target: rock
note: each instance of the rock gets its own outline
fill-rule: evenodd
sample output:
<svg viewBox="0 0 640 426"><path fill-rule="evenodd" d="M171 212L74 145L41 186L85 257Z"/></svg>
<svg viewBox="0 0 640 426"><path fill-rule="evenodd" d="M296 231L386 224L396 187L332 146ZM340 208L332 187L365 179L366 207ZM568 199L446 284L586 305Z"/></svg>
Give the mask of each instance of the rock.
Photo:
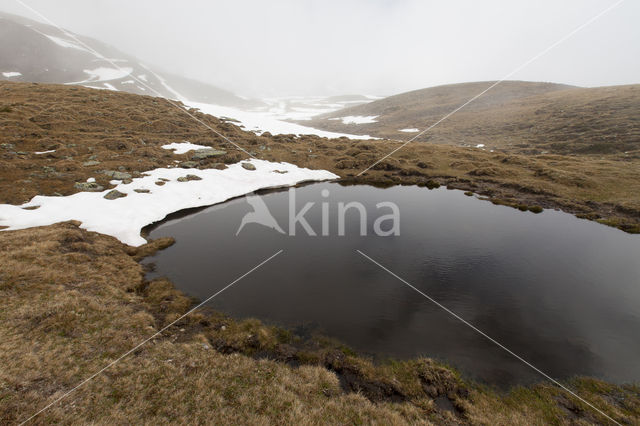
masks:
<svg viewBox="0 0 640 426"><path fill-rule="evenodd" d="M212 167L218 170L223 170L227 168L227 166L223 163L215 163Z"/></svg>
<svg viewBox="0 0 640 426"><path fill-rule="evenodd" d="M132 175L128 173L119 171L107 170L106 170L102 173L116 180L120 180L131 179Z"/></svg>
<svg viewBox="0 0 640 426"><path fill-rule="evenodd" d="M97 182L76 182L74 185L75 188L81 190L79 191L92 192L99 192L103 191L104 188L96 183Z"/></svg>
<svg viewBox="0 0 640 426"><path fill-rule="evenodd" d="M191 157L191 160L201 160L209 158L217 157L225 155L227 151L212 149L214 148L207 148L203 149L199 149L194 151Z"/></svg>
<svg viewBox="0 0 640 426"><path fill-rule="evenodd" d="M10 143L2 143L1 145L0 143L0 148L8 150L12 150L15 149L15 145Z"/></svg>
<svg viewBox="0 0 640 426"><path fill-rule="evenodd" d="M114 200L120 198L126 197L128 195L115 190L113 190L109 192L102 198L104 198L108 200Z"/></svg>
<svg viewBox="0 0 640 426"><path fill-rule="evenodd" d="M183 177L180 177L176 180L179 182L185 182L197 180L203 180L200 177L192 174L189 174Z"/></svg>
<svg viewBox="0 0 640 426"><path fill-rule="evenodd" d="M124 184L129 184L133 182L133 180L131 179L125 179L121 182Z"/></svg>
<svg viewBox="0 0 640 426"><path fill-rule="evenodd" d="M134 189L134 192L139 193L150 193L150 191L151 190L147 189L137 188L139 189Z"/></svg>
<svg viewBox="0 0 640 426"><path fill-rule="evenodd" d="M186 161L179 164L179 167L184 168L196 168L198 165L198 163L194 161Z"/></svg>
<svg viewBox="0 0 640 426"><path fill-rule="evenodd" d="M166 182L164 181L159 180L155 182L156 185L161 186L165 185Z"/></svg>
<svg viewBox="0 0 640 426"><path fill-rule="evenodd" d="M283 170L285 171L281 170L274 170L273 172L280 174L285 174L289 172L285 170Z"/></svg>
<svg viewBox="0 0 640 426"><path fill-rule="evenodd" d="M55 167L49 166L44 166L43 168L43 172L47 174L52 174L56 172L56 171Z"/></svg>
<svg viewBox="0 0 640 426"><path fill-rule="evenodd" d="M83 163L83 167L88 167L98 165L100 164L100 161L92 160L91 160Z"/></svg>
<svg viewBox="0 0 640 426"><path fill-rule="evenodd" d="M244 163L241 164L244 169L252 171L256 170L256 168L254 164L244 162Z"/></svg>

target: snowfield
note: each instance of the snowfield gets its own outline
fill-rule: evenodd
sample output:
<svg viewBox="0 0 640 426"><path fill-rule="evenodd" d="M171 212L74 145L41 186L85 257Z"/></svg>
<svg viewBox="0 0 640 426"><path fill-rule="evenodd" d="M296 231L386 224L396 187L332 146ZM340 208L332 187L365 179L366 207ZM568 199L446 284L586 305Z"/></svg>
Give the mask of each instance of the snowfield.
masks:
<svg viewBox="0 0 640 426"><path fill-rule="evenodd" d="M6 78L8 78L20 76L23 75L19 72L2 72L2 75Z"/></svg>
<svg viewBox="0 0 640 426"><path fill-rule="evenodd" d="M0 205L0 226L6 226L8 231L48 225L64 221L75 220L82 222L81 228L115 237L125 244L139 246L147 242L140 234L143 227L161 220L171 213L184 209L212 205L265 188L286 187L305 181L318 181L336 179L337 175L324 170L312 170L285 163L277 163L254 159L248 162L254 165L257 170L247 170L239 163L231 165L225 170L208 169L204 170L195 169L165 168L152 170L128 184L120 183L114 189L128 196L108 201L104 196L112 190L97 192L82 192L63 197L37 196L23 206ZM198 176L201 180L177 181L188 174ZM163 186L155 185L161 179L168 179ZM137 193L134 189L150 191L148 193ZM37 206L35 210L24 209Z"/></svg>
<svg viewBox="0 0 640 426"><path fill-rule="evenodd" d="M276 119L267 113L261 112L242 111L234 108L210 104L200 103L183 100L184 104L190 107L199 109L202 112L218 117L229 117L237 120L242 124L243 130L252 131L259 134L267 131L274 135L279 134L289 134L302 135L309 134L316 135L321 137L334 138L345 136L351 139L374 139L367 135L353 135L320 130Z"/></svg>
<svg viewBox="0 0 640 426"><path fill-rule="evenodd" d="M409 133L414 133L419 132L419 129L415 128L406 128L405 129L401 129L398 131L402 132Z"/></svg>

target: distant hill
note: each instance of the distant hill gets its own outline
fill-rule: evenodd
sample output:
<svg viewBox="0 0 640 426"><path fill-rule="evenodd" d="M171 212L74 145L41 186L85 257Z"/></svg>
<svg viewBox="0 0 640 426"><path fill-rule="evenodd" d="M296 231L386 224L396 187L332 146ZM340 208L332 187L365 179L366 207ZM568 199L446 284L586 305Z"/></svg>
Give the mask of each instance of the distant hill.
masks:
<svg viewBox="0 0 640 426"><path fill-rule="evenodd" d="M504 81L428 132L418 137L417 141L467 146L478 146L482 148L529 153L553 152L558 153L599 154L640 150L640 85L584 88L559 84L515 81ZM391 139L408 140L494 83L490 82L475 82L434 87L405 93L315 117L307 125L326 130L369 135Z"/></svg>
<svg viewBox="0 0 640 426"><path fill-rule="evenodd" d="M11 14L0 13L0 80L51 83L76 84L94 88L115 90L176 99L186 98L192 101L236 107L255 107L264 105L259 101L245 99L230 92L205 83L153 70L136 59L117 50L99 41L73 34L80 40L104 56L97 55L87 49L67 34L54 27ZM138 82L133 77L143 81L149 88ZM119 69L114 67L106 58L118 65Z"/></svg>

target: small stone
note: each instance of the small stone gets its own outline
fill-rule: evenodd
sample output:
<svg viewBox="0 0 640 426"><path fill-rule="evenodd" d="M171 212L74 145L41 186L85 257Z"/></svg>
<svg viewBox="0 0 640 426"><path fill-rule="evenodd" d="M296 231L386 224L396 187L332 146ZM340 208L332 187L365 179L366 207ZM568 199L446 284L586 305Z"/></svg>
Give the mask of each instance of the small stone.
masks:
<svg viewBox="0 0 640 426"><path fill-rule="evenodd" d="M132 175L128 173L119 171L107 170L106 170L102 173L116 180L120 180L131 179Z"/></svg>
<svg viewBox="0 0 640 426"><path fill-rule="evenodd" d="M209 158L222 156L226 154L226 151L222 150L218 150L211 148L206 148L204 149L199 149L194 151L191 157L191 160L201 160Z"/></svg>
<svg viewBox="0 0 640 426"><path fill-rule="evenodd" d="M184 168L196 168L198 165L198 163L194 161L186 161L179 164L179 167Z"/></svg>
<svg viewBox="0 0 640 426"><path fill-rule="evenodd" d="M189 175L186 175L186 179L190 181L195 181L202 180L202 178L196 175L191 174L187 174Z"/></svg>
<svg viewBox="0 0 640 426"><path fill-rule="evenodd" d="M215 163L212 167L218 170L223 170L227 168L227 166L223 163Z"/></svg>
<svg viewBox="0 0 640 426"><path fill-rule="evenodd" d="M165 185L166 182L164 181L158 180L160 181L156 181L155 183L156 185L161 186Z"/></svg>
<svg viewBox="0 0 640 426"><path fill-rule="evenodd" d="M15 149L15 145L11 143L2 143L1 145L0 143L0 148L8 150L12 150Z"/></svg>
<svg viewBox="0 0 640 426"><path fill-rule="evenodd" d="M274 172L280 174L285 174L289 172L285 170L284 170L274 170Z"/></svg>
<svg viewBox="0 0 640 426"><path fill-rule="evenodd" d="M188 179L185 177L178 177L177 180L179 182L188 182Z"/></svg>
<svg viewBox="0 0 640 426"><path fill-rule="evenodd" d="M83 167L88 167L98 165L100 164L100 161L92 160L91 160L83 163Z"/></svg>
<svg viewBox="0 0 640 426"><path fill-rule="evenodd" d="M125 179L121 182L124 184L130 184L134 181L131 179Z"/></svg>
<svg viewBox="0 0 640 426"><path fill-rule="evenodd" d="M150 190L149 189L137 188L139 189L135 189L133 190L137 193L150 193Z"/></svg>
<svg viewBox="0 0 640 426"><path fill-rule="evenodd" d="M104 198L108 200L114 200L120 198L126 197L128 195L115 190L113 190L109 192L102 198Z"/></svg>
<svg viewBox="0 0 640 426"><path fill-rule="evenodd" d="M246 163L246 162L241 164L244 169L252 171L256 170L256 166L250 163Z"/></svg>
<svg viewBox="0 0 640 426"><path fill-rule="evenodd" d="M92 192L99 192L103 191L104 188L95 182L76 182L74 185L75 188L81 191Z"/></svg>

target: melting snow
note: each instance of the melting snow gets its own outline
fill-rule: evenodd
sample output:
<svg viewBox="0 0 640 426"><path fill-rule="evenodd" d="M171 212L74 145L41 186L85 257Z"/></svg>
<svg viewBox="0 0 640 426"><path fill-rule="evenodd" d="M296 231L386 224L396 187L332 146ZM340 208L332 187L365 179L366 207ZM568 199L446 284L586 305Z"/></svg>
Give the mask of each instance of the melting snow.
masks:
<svg viewBox="0 0 640 426"><path fill-rule="evenodd" d="M20 76L23 75L19 72L3 72L2 75L6 78L8 78Z"/></svg>
<svg viewBox="0 0 640 426"><path fill-rule="evenodd" d="M419 129L415 128L404 128L406 129L401 129L399 130L400 132L411 133L419 132Z"/></svg>
<svg viewBox="0 0 640 426"><path fill-rule="evenodd" d="M183 142L181 143L175 143L167 144L162 146L163 149L172 150L176 154L183 154L192 150L212 148L208 146L199 145L188 142Z"/></svg>
<svg viewBox="0 0 640 426"><path fill-rule="evenodd" d="M56 151L55 149L53 150L44 151L38 152L34 152L34 154L39 155L50 153L52 153Z"/></svg>
<svg viewBox="0 0 640 426"><path fill-rule="evenodd" d="M276 119L267 113L259 112L242 111L234 108L211 104L207 104L188 101L183 101L187 106L200 109L203 112L218 117L231 117L237 120L243 125L245 130L261 133L267 131L274 135L279 134L294 134L298 135L309 134L317 135L321 137L334 138L345 136L354 139L374 139L367 135L354 135L324 131Z"/></svg>
<svg viewBox="0 0 640 426"><path fill-rule="evenodd" d="M485 146L485 144L478 144L477 143L476 148L484 148Z"/></svg>
<svg viewBox="0 0 640 426"><path fill-rule="evenodd" d="M254 159L250 161L257 169L253 171L245 170L239 162L224 170L208 169L156 169L145 173L144 177L134 179L130 184L120 183L114 188L128 196L113 200L103 198L110 190L99 192L82 192L64 197L37 196L23 206L0 205L0 226L8 226L12 230L48 225L69 220L78 220L82 222L81 228L113 236L124 243L135 246L143 245L146 241L139 233L144 226L161 220L169 214L184 209L211 205L264 188L288 186L304 181L334 179L339 176L327 171L306 169L287 163L277 163ZM178 182L177 178L187 174L198 175L202 180ZM154 183L161 178L169 179L165 185L159 186ZM133 189L148 189L151 193L137 193ZM41 206L34 210L24 210L23 207ZM288 173L275 173L276 169Z"/></svg>

